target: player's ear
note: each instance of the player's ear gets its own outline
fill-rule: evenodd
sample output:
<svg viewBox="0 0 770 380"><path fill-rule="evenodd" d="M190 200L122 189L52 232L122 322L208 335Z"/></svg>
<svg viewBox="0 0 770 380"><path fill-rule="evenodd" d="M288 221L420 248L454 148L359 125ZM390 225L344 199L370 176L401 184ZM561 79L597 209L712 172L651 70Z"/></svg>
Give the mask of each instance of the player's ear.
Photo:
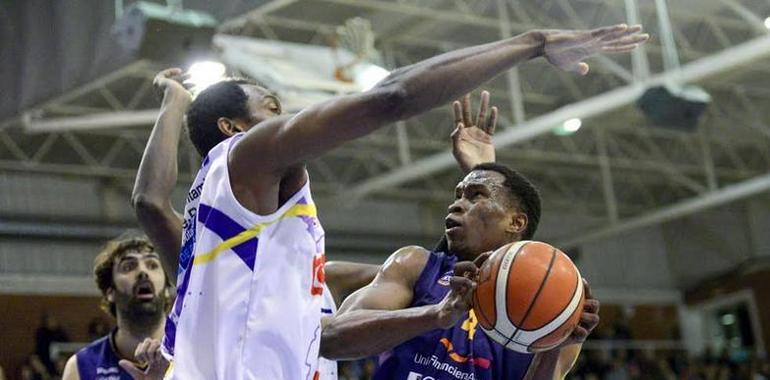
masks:
<svg viewBox="0 0 770 380"><path fill-rule="evenodd" d="M217 119L217 124L218 128L221 132L227 136L231 136L242 131L237 125L234 120L225 117L221 117Z"/></svg>
<svg viewBox="0 0 770 380"><path fill-rule="evenodd" d="M110 287L105 292L105 296L106 300L110 303L114 303L114 289Z"/></svg>
<svg viewBox="0 0 770 380"><path fill-rule="evenodd" d="M512 215L508 226L507 231L512 234L519 235L523 234L528 224L528 218L525 212L516 211Z"/></svg>

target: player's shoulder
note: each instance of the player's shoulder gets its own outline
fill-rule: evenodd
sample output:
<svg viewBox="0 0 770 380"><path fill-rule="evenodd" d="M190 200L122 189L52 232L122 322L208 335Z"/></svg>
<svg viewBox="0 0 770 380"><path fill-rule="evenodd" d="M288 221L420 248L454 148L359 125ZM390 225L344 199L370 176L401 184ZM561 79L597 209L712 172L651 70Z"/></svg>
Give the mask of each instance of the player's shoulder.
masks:
<svg viewBox="0 0 770 380"><path fill-rule="evenodd" d="M62 380L80 380L80 377L78 367L77 358L77 354L73 354L67 361L62 375Z"/></svg>
<svg viewBox="0 0 770 380"><path fill-rule="evenodd" d="M404 278L412 282L416 281L419 276L427 264L432 252L420 246L405 246L395 251L381 267L381 272L387 276L396 276Z"/></svg>

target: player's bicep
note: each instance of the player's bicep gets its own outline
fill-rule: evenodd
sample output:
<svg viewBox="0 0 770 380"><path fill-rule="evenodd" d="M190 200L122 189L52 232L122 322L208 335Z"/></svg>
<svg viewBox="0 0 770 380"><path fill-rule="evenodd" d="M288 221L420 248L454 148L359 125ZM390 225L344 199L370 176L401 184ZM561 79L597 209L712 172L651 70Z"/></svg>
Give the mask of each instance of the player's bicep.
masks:
<svg viewBox="0 0 770 380"><path fill-rule="evenodd" d="M403 91L388 87L380 87L361 93L342 96L311 106L294 115L285 115L269 119L252 128L232 150L230 162L232 170L254 173L253 168L258 167L274 174L320 155L344 142L364 135L378 127L395 120L404 101Z"/></svg>
<svg viewBox="0 0 770 380"><path fill-rule="evenodd" d="M339 313L356 310L395 310L404 308L410 305L413 295L413 289L402 282L388 280L384 280L378 275L373 282L348 296L340 307Z"/></svg>
<svg viewBox="0 0 770 380"><path fill-rule="evenodd" d="M415 283L426 263L429 253L421 247L405 247L395 252L380 268L373 281L368 285L350 295L340 307L339 313L356 310L394 310L406 308L411 304L414 294L413 288Z"/></svg>

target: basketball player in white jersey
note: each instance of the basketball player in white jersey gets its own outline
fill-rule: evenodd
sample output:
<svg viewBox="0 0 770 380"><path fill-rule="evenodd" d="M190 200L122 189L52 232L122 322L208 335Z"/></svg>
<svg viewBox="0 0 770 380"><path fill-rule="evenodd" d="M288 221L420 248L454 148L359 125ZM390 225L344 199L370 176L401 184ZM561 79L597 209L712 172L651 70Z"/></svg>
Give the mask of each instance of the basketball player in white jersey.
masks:
<svg viewBox="0 0 770 380"><path fill-rule="evenodd" d="M182 230L183 219L179 213L175 211L171 203L172 192L177 182L177 153L180 135L184 122L183 118L192 101L191 95L182 84L183 77L180 69L166 69L156 75L153 84L163 97L160 117L153 128L137 174L132 200L140 226L151 238L154 244L159 247L164 268L175 283ZM380 266L374 265L337 261L324 264L328 288L325 284L324 299L321 311L326 315L332 315L342 298L370 282ZM337 378L337 363L321 358L320 379L332 380ZM151 359L154 343L148 340L139 352L151 351L140 355ZM126 362L127 367L131 370L131 363Z"/></svg>
<svg viewBox="0 0 770 380"><path fill-rule="evenodd" d="M277 116L281 106L275 97L247 83L223 82L203 91L193 103L187 117L191 138L198 151L209 151L191 189L184 215L185 219L178 296L164 336L164 354L175 359L166 377L174 379L312 379L316 374L320 336L324 254L323 235L312 199L304 162L335 147L392 122L406 119L445 103L469 91L520 62L542 56L559 68L587 73L586 57L600 52L629 51L648 38L636 27L618 25L589 31L532 31L509 39L450 52L397 70L368 92L335 98L292 115ZM238 114L245 102L248 112Z"/></svg>

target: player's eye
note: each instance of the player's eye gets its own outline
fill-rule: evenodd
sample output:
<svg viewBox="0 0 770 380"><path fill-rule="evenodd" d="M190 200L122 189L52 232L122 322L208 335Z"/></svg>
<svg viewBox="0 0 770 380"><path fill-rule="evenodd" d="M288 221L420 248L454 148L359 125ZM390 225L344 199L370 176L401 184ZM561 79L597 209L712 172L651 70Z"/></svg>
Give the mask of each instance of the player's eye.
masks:
<svg viewBox="0 0 770 380"><path fill-rule="evenodd" d="M130 261L123 261L119 267L122 272L128 272L132 270L136 267L136 262L132 260Z"/></svg>

